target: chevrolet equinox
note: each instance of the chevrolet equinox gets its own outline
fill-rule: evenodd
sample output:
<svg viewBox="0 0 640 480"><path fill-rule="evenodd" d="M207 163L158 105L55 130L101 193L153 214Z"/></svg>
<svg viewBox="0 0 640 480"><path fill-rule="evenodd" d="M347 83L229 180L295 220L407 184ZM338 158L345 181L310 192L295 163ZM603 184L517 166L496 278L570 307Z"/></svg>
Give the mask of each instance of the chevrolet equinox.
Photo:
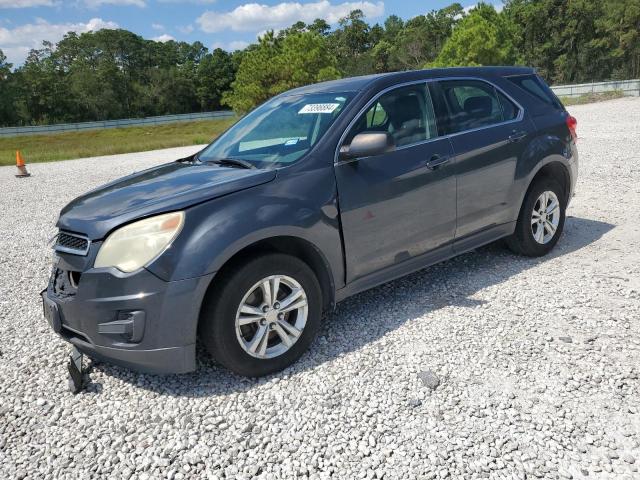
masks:
<svg viewBox="0 0 640 480"><path fill-rule="evenodd" d="M401 72L345 79L297 88L276 96L250 112L199 153L116 180L73 200L60 212L54 265L48 287L42 293L45 315L53 330L86 355L145 372L180 373L195 370L197 336L217 362L242 375L259 376L283 369L298 359L308 348L319 330L322 314L347 297L504 237L512 251L532 257L547 254L559 240L577 177L576 122L533 69L521 67L478 67Z"/></svg>

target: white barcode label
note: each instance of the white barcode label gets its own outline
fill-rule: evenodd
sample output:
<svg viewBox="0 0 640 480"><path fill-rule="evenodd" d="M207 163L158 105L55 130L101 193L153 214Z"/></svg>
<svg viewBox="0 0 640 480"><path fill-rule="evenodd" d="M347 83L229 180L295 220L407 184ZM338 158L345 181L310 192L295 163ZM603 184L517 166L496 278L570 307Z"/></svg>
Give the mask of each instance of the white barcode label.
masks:
<svg viewBox="0 0 640 480"><path fill-rule="evenodd" d="M319 104L307 104L297 113L302 114L318 114L329 113L327 114L333 113L336 108L341 104L338 103L323 103Z"/></svg>

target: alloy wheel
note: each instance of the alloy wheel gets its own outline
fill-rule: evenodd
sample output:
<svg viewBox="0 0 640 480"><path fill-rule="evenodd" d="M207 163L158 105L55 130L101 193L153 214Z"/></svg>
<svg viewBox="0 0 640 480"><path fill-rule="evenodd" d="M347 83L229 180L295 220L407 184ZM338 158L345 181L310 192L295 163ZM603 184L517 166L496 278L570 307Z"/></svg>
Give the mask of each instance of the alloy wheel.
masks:
<svg viewBox="0 0 640 480"><path fill-rule="evenodd" d="M301 285L293 278L283 275L272 275L261 280L253 285L244 296L237 311L235 322L237 339L245 352L254 357L262 359L272 358L281 355L290 349L300 337L307 321L308 311L307 295Z"/></svg>
<svg viewBox="0 0 640 480"><path fill-rule="evenodd" d="M539 196L534 205L531 218L531 226L533 237L537 243L544 245L551 241L557 230L560 220L560 205L557 195L552 191L545 191Z"/></svg>

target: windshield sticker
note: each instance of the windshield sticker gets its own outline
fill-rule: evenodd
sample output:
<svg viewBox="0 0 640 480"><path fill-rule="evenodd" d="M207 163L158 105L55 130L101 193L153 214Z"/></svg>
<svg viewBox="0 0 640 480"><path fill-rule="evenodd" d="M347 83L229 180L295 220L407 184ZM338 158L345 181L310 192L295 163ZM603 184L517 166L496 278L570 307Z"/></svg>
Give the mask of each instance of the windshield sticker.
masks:
<svg viewBox="0 0 640 480"><path fill-rule="evenodd" d="M299 139L298 138L294 138L286 141L284 145L286 146L290 146L295 145L298 143Z"/></svg>
<svg viewBox="0 0 640 480"><path fill-rule="evenodd" d="M325 113L330 114L334 112L340 105L339 103L323 103L319 104L308 104L303 107L297 114L323 114Z"/></svg>

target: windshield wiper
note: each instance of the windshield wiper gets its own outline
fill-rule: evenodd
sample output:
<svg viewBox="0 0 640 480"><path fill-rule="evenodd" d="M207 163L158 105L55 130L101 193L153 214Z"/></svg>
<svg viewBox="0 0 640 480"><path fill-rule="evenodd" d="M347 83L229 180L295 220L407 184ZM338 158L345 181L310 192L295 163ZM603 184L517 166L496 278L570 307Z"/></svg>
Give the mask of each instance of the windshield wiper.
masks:
<svg viewBox="0 0 640 480"><path fill-rule="evenodd" d="M203 163L212 163L220 165L230 166L234 166L247 169L255 169L256 167L255 165L247 161L239 159L233 158L222 158L224 159L207 160Z"/></svg>

